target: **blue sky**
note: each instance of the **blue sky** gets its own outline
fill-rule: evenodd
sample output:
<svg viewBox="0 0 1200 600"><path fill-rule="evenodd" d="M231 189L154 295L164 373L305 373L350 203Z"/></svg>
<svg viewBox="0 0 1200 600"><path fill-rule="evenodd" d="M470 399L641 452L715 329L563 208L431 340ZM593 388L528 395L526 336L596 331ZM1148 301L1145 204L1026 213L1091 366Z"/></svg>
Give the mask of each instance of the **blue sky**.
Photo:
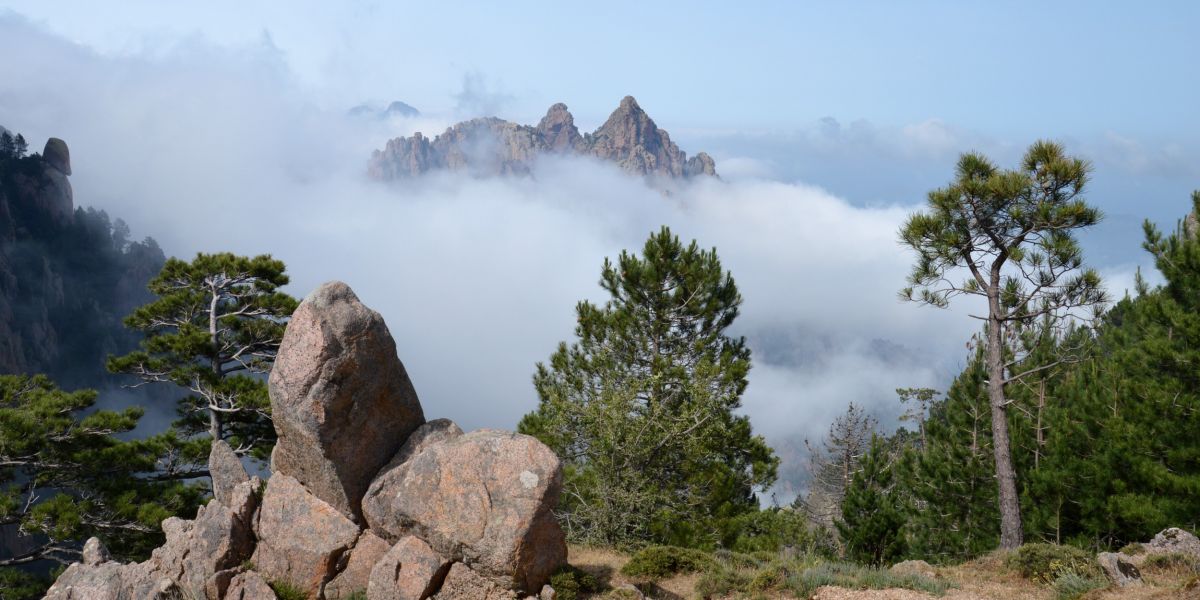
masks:
<svg viewBox="0 0 1200 600"><path fill-rule="evenodd" d="M580 298L599 299L596 279L603 259L640 243L662 224L717 249L747 299L738 326L756 352L744 409L784 457L785 481L800 481L804 438L818 435L851 400L894 417L896 387L944 386L959 371L974 323L960 314L901 304L894 298L912 261L896 244L896 228L930 190L949 181L958 153L979 149L1007 167L1037 138L1055 138L1096 165L1089 197L1108 217L1084 237L1085 253L1119 297L1149 260L1139 248L1143 218L1170 226L1189 209L1189 193L1200 186L1200 125L1197 121L1200 3L834 2L373 3L357 2L51 2L7 1L0 15L0 125L25 133L35 147L51 135L70 143L76 203L104 208L179 257L200 251L269 252L287 261L298 297L328 279L343 279L386 318L430 416L450 416L466 427L511 427L534 403L529 374L573 329L572 309ZM489 114L534 123L553 102L567 102L582 129L594 128L630 93L687 152L709 151L724 180L694 184L668 199L612 168L583 161L548 161L529 179L482 180L445 175L386 189L364 179L366 158L390 137L419 130L431 135L457 120ZM403 100L423 111L421 118L366 123L344 116L350 106Z"/></svg>

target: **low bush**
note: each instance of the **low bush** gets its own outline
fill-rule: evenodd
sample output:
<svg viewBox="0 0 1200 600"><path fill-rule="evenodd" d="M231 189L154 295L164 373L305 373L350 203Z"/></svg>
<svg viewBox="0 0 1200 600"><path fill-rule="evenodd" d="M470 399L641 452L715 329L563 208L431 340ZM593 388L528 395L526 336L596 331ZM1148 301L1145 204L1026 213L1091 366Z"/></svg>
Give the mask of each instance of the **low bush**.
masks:
<svg viewBox="0 0 1200 600"><path fill-rule="evenodd" d="M1051 585L1056 594L1057 600L1074 600L1093 590L1104 588L1108 586L1108 580L1101 576L1080 574L1072 571L1062 573L1054 579Z"/></svg>
<svg viewBox="0 0 1200 600"><path fill-rule="evenodd" d="M560 600L577 600L583 594L591 594L601 591L602 587L598 579L589 573L568 564L550 576L550 584Z"/></svg>
<svg viewBox="0 0 1200 600"><path fill-rule="evenodd" d="M1006 563L1008 567L1017 571L1025 578L1040 581L1044 583L1053 583L1060 575L1071 573L1084 577L1092 577L1102 575L1093 555L1081 549L1071 546L1036 543L1023 545L1007 557Z"/></svg>
<svg viewBox="0 0 1200 600"><path fill-rule="evenodd" d="M1122 547L1118 552L1131 556L1140 554L1145 551L1143 544L1136 542L1132 542Z"/></svg>
<svg viewBox="0 0 1200 600"><path fill-rule="evenodd" d="M279 600L307 600L308 596L301 588L287 581L275 581L268 584L274 592Z"/></svg>
<svg viewBox="0 0 1200 600"><path fill-rule="evenodd" d="M636 552L621 570L622 574L632 578L652 581L669 577L678 574L696 572L714 568L717 562L713 556L700 550L670 546L651 546Z"/></svg>
<svg viewBox="0 0 1200 600"><path fill-rule="evenodd" d="M1189 555L1182 553L1169 553L1165 554L1156 554L1148 556L1142 564L1143 568L1158 570L1170 570L1185 569L1200 572L1200 561Z"/></svg>

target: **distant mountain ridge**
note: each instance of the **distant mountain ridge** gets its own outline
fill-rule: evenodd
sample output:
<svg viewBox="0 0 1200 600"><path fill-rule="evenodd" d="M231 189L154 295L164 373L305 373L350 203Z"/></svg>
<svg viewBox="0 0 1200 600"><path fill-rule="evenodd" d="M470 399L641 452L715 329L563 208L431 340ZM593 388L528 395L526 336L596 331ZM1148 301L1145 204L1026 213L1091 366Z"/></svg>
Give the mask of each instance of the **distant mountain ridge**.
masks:
<svg viewBox="0 0 1200 600"><path fill-rule="evenodd" d="M385 148L374 152L367 171L372 178L386 181L418 176L430 171L443 169L468 171L480 175L528 174L538 156L550 154L589 156L613 162L632 174L680 179L701 176L716 176L715 163L709 155L703 152L689 158L646 113L632 96L626 96L604 124L594 132L581 135L567 106L561 103L553 104L537 126L523 125L493 117L479 118L456 124L431 140L419 132L409 137L399 137L388 141Z"/></svg>

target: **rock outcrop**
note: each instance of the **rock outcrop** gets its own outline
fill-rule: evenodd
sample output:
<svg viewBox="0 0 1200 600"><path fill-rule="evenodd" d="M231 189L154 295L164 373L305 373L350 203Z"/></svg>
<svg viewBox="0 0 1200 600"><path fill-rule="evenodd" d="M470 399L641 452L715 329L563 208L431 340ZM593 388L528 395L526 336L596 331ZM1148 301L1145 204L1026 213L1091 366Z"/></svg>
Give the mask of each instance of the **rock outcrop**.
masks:
<svg viewBox="0 0 1200 600"><path fill-rule="evenodd" d="M416 393L396 353L395 344L380 315L363 305L347 285L337 282L321 286L302 301L292 316L268 380L273 418L279 437L272 456L272 471L290 474L317 497L356 521L361 517L361 499L375 474L393 457L410 434L425 421Z"/></svg>
<svg viewBox="0 0 1200 600"><path fill-rule="evenodd" d="M280 441L273 458L274 473L266 482L246 474L230 447L215 443L210 458L215 497L191 520L172 518L162 523L167 542L142 563L123 564L113 560L98 538L87 541L81 562L70 565L48 592L48 599L133 600L185 597L212 600L271 600L274 587L289 587L310 599L338 600L366 593L367 600L514 600L554 596L547 584L551 574L566 563L565 536L550 513L560 493L562 474L558 458L533 437L491 430L466 433L445 418L427 422L388 331L379 315L361 304L347 285L331 282L305 298L289 325L270 382L273 416Z"/></svg>
<svg viewBox="0 0 1200 600"><path fill-rule="evenodd" d="M373 154L368 170L372 177L382 180L393 180L416 176L437 169L461 170L484 176L528 173L539 156L550 154L588 156L615 163L630 173L673 179L716 175L715 164L710 156L702 152L690 158L671 140L667 132L660 129L631 96L626 96L602 126L592 133L581 135L567 106L561 103L554 104L536 127L518 124L492 117L475 119L457 124L431 140L420 134L389 140L384 149Z"/></svg>

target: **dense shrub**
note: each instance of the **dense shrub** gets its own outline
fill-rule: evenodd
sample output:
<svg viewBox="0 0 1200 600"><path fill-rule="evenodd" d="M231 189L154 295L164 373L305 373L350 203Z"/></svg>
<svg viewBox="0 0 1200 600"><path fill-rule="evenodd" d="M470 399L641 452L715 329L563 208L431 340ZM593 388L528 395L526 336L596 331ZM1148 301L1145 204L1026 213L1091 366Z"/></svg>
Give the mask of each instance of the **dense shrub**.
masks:
<svg viewBox="0 0 1200 600"><path fill-rule="evenodd" d="M635 553L621 571L624 575L635 578L653 580L669 577L676 574L696 572L716 567L716 561L711 554L698 550L671 546L650 546Z"/></svg>
<svg viewBox="0 0 1200 600"><path fill-rule="evenodd" d="M583 594L589 594L601 591L601 585L596 577L576 567L568 565L560 569L550 577L550 584L560 600L576 600Z"/></svg>
<svg viewBox="0 0 1200 600"><path fill-rule="evenodd" d="M1084 550L1071 546L1036 543L1021 546L1006 559L1007 566L1019 572L1023 577L1052 584L1061 575L1072 573L1086 577L1100 575L1100 569L1093 556Z"/></svg>

